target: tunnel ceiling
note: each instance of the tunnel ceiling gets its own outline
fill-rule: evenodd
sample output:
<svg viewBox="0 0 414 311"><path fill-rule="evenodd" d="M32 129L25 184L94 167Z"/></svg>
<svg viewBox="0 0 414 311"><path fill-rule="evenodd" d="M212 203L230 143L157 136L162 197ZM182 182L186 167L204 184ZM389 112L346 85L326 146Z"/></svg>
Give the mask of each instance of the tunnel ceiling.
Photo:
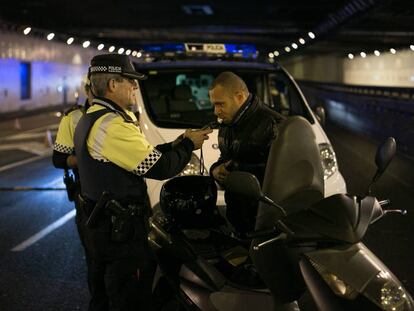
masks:
<svg viewBox="0 0 414 311"><path fill-rule="evenodd" d="M0 22L3 28L21 31L27 24L33 28L33 35L40 35L51 30L57 34L57 39L64 40L69 36L135 49L139 49L142 45L151 43L202 42L253 43L264 54L276 50L281 53L281 57L290 57L294 55L336 54L343 55L365 51L369 53L376 49L382 51L391 48L407 48L414 43L414 0L342 0L236 1L231 0L223 1L183 1L173 0L133 1L129 0L115 1L85 1L73 0L69 1L43 0L3 0L0 5ZM285 46L290 46L295 41L299 48L288 53L284 51ZM302 36L307 42L302 46L298 41ZM308 36L310 30L317 37L312 40Z"/></svg>

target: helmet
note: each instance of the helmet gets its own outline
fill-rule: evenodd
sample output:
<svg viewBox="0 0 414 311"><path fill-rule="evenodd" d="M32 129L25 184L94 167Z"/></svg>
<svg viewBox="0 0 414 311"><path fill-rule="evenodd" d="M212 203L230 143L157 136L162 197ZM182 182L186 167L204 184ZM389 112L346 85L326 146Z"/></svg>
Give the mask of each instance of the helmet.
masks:
<svg viewBox="0 0 414 311"><path fill-rule="evenodd" d="M223 223L223 219L219 214L216 204L217 196L217 188L214 181L208 176L189 175L191 176L180 176L169 180L163 185L160 194L160 206L167 219L181 229L203 229L215 227Z"/></svg>

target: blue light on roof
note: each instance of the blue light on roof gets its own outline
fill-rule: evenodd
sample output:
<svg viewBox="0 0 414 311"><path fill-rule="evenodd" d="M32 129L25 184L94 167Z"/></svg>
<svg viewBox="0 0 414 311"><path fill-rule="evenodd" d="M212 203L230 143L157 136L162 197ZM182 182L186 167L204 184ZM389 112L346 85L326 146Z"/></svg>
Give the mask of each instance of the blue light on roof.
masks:
<svg viewBox="0 0 414 311"><path fill-rule="evenodd" d="M251 44L225 44L226 49L227 53L232 54L242 54L243 59L244 58L256 58L257 56L257 50L255 46Z"/></svg>
<svg viewBox="0 0 414 311"><path fill-rule="evenodd" d="M214 45L224 45L225 49L225 53L220 55L220 57L230 57L246 59L256 59L258 55L258 52L256 48L253 44L219 44L213 43L215 44L205 44L209 46ZM180 55L188 54L189 52L193 53L193 49L189 51L186 48L186 44L182 43L173 44L169 43L167 44L153 44L143 45L142 48L145 52L156 54L162 54L166 55L169 53L182 54ZM203 47L204 43L190 43L197 47L194 51L198 55L191 54L190 57L202 57L203 54L211 56L215 53L208 50L204 50Z"/></svg>
<svg viewBox="0 0 414 311"><path fill-rule="evenodd" d="M145 45L142 47L144 51L149 52L184 52L185 50L184 44L180 43L178 44L155 44L157 45L151 44Z"/></svg>

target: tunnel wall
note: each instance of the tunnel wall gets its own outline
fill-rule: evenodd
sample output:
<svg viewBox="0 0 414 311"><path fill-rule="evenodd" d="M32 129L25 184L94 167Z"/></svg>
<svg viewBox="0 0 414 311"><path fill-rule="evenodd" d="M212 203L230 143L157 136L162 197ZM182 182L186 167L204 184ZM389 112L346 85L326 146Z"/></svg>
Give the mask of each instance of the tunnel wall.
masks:
<svg viewBox="0 0 414 311"><path fill-rule="evenodd" d="M96 51L88 50L76 45L69 46L63 43L55 42L33 37L27 37L22 34L0 31L0 113L41 108L46 106L75 103L79 97L84 97L81 87L82 76L87 72L88 63Z"/></svg>
<svg viewBox="0 0 414 311"><path fill-rule="evenodd" d="M364 95L352 94L342 92L323 90L323 84L318 87L303 82L299 84L311 106L324 106L328 121L339 125L352 131L370 136L379 142L384 140L387 136L392 136L396 138L399 151L409 156L414 158L414 102L413 95L406 99L387 98L384 96Z"/></svg>
<svg viewBox="0 0 414 311"><path fill-rule="evenodd" d="M287 61L281 63L292 75L295 79L300 80L335 83L340 83L358 85L384 86L393 87L414 87L414 51L408 49L397 51L396 55L389 52L383 53L378 57L372 54L364 58L357 56L352 60L345 56L321 56L295 57Z"/></svg>

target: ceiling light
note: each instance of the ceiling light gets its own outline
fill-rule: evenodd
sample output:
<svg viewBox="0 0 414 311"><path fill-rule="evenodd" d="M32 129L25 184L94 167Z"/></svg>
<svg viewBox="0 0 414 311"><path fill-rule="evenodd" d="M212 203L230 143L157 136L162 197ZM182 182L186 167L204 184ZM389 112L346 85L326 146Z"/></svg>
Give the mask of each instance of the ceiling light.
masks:
<svg viewBox="0 0 414 311"><path fill-rule="evenodd" d="M133 58L134 57L137 55L137 51L133 51L132 54Z"/></svg>
<svg viewBox="0 0 414 311"><path fill-rule="evenodd" d="M396 54L396 50L393 48L391 48L390 51L392 54Z"/></svg>
<svg viewBox="0 0 414 311"><path fill-rule="evenodd" d="M24 35L28 35L30 33L31 29L31 27L26 27L23 31Z"/></svg>
<svg viewBox="0 0 414 311"><path fill-rule="evenodd" d="M115 49L115 48L116 47L112 46L107 50L112 53Z"/></svg>
<svg viewBox="0 0 414 311"><path fill-rule="evenodd" d="M274 51L273 53L275 57L277 57L281 54L277 51Z"/></svg>
<svg viewBox="0 0 414 311"><path fill-rule="evenodd" d="M54 33L49 33L47 36L47 40L49 40L49 41L53 39L55 35Z"/></svg>
<svg viewBox="0 0 414 311"><path fill-rule="evenodd" d="M141 57L142 55L142 53L140 52L137 53L137 58Z"/></svg>
<svg viewBox="0 0 414 311"><path fill-rule="evenodd" d="M97 48L98 50L102 50L104 48L104 44L99 44Z"/></svg>
<svg viewBox="0 0 414 311"><path fill-rule="evenodd" d="M292 47L295 49L299 48L297 47L299 46L295 43L292 43Z"/></svg>
<svg viewBox="0 0 414 311"><path fill-rule="evenodd" d="M118 49L118 54L123 54L124 50L125 49L121 47L121 48Z"/></svg>
<svg viewBox="0 0 414 311"><path fill-rule="evenodd" d="M349 53L348 56L349 59L353 59L354 57L355 56L351 53Z"/></svg>
<svg viewBox="0 0 414 311"><path fill-rule="evenodd" d="M82 45L84 47L82 48L86 48L90 46L90 41L84 41Z"/></svg>
<svg viewBox="0 0 414 311"><path fill-rule="evenodd" d="M414 45L410 45L410 48L413 52L414 50Z"/></svg>
<svg viewBox="0 0 414 311"><path fill-rule="evenodd" d="M71 37L67 39L67 44L69 45L73 43L74 39L75 38Z"/></svg>
<svg viewBox="0 0 414 311"><path fill-rule="evenodd" d="M288 46L284 48L286 52L290 52L291 51L290 46L289 48Z"/></svg>
<svg viewBox="0 0 414 311"><path fill-rule="evenodd" d="M213 11L210 5L203 5L195 4L192 4L188 5L182 5L182 8L185 13L189 15L198 16L202 16L213 15Z"/></svg>
<svg viewBox="0 0 414 311"><path fill-rule="evenodd" d="M299 38L299 41L301 44L305 44L306 41L302 38Z"/></svg>
<svg viewBox="0 0 414 311"><path fill-rule="evenodd" d="M374 53L376 56L380 56L380 52L377 50L375 50Z"/></svg>
<svg viewBox="0 0 414 311"><path fill-rule="evenodd" d="M131 53L131 50L129 49L127 50L126 50L125 54L128 55L132 54Z"/></svg>
<svg viewBox="0 0 414 311"><path fill-rule="evenodd" d="M361 52L360 55L363 59L364 58L367 56L365 52Z"/></svg>
<svg viewBox="0 0 414 311"><path fill-rule="evenodd" d="M312 39L316 38L315 37L315 34L312 32L308 32L308 36Z"/></svg>
<svg viewBox="0 0 414 311"><path fill-rule="evenodd" d="M271 52L269 53L268 54L269 59L270 58L274 58L274 54Z"/></svg>

